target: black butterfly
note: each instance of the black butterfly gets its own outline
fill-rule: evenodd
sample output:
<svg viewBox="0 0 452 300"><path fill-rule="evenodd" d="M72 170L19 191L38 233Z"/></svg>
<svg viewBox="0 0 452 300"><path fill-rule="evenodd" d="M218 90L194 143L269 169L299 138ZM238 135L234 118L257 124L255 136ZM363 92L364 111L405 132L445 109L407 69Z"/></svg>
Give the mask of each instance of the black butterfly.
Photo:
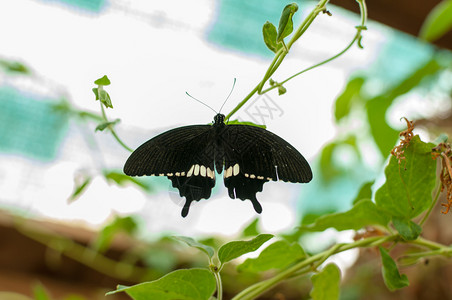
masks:
<svg viewBox="0 0 452 300"><path fill-rule="evenodd" d="M279 180L304 183L311 181L312 173L310 166L303 156L287 142L278 136L262 128L248 125L228 125L224 123L225 116L221 114L216 114L213 125L195 125L176 128L163 133L151 139L136 149L127 160L124 166L124 173L130 176L167 176L172 182L172 186L178 188L180 196L185 197L186 201L182 211L182 217L187 216L191 202L209 198L215 183L215 169L220 174L224 168L224 183L228 190L230 198L250 199L256 212L261 214L262 208L256 197L256 193L262 191L264 182Z"/></svg>

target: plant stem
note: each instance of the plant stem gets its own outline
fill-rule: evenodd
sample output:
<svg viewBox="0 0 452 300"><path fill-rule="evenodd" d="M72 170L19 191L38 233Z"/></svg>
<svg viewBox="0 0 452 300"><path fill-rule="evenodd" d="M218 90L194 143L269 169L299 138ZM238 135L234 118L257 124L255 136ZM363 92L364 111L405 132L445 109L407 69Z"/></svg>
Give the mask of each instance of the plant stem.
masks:
<svg viewBox="0 0 452 300"><path fill-rule="evenodd" d="M213 274L215 278L217 286L217 300L222 300L223 293L221 277L219 270L215 270L217 271L213 271Z"/></svg>
<svg viewBox="0 0 452 300"><path fill-rule="evenodd" d="M294 78L308 71L318 67L331 61L339 57L349 50L361 37L361 33L364 29L367 21L367 9L364 0L357 2L360 4L361 18L361 25L357 27L357 32L352 40L342 51L335 55L319 63L305 69L295 74L278 83L281 85ZM279 86L275 85L261 92L263 94ZM291 43L289 41L288 45Z"/></svg>
<svg viewBox="0 0 452 300"><path fill-rule="evenodd" d="M114 126L109 125L108 127L113 136L121 146L130 152L133 152L134 150L127 146L119 137L113 127ZM101 101L99 101L100 103L103 120L106 122L109 122L105 111L104 106Z"/></svg>
<svg viewBox="0 0 452 300"><path fill-rule="evenodd" d="M425 239L421 237L418 237L416 240L412 241L411 242L411 243L429 248L430 249L436 250L445 248L445 247L444 245L428 240ZM446 248L450 248L451 247L446 247Z"/></svg>
<svg viewBox="0 0 452 300"><path fill-rule="evenodd" d="M256 92L259 94L264 94L260 91L262 91L264 85L268 80L274 73L280 65L284 59L288 52L282 47L275 55L265 74L263 78L257 85L225 118L226 121L242 107ZM291 39L287 44L287 49L289 49L298 38L304 33L314 20L317 15L322 11L329 0L320 0L318 5L316 7L308 16L298 28Z"/></svg>
<svg viewBox="0 0 452 300"><path fill-rule="evenodd" d="M386 242L398 240L400 235L396 235L373 237L368 238L347 244L338 244L329 249L308 258L282 271L278 274L271 278L249 287L241 292L232 299L235 300L250 300L255 298L275 285L290 277L295 273L299 275L307 273L312 268L305 268L311 265L317 267L332 255L338 253L351 249L361 247L373 247L378 246ZM305 272L301 273L298 271L305 269Z"/></svg>

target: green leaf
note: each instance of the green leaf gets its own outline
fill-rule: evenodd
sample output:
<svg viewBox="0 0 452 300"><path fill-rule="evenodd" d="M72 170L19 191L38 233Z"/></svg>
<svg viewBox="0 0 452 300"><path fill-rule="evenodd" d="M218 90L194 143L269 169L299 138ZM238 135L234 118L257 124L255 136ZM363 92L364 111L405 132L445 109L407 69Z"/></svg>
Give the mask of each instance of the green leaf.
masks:
<svg viewBox="0 0 452 300"><path fill-rule="evenodd" d="M188 246L197 248L198 249L208 255L209 259L210 259L213 257L214 253L214 249L211 247L203 244L199 242L194 240L193 238L182 236L174 236L173 238L177 240L181 241L187 244Z"/></svg>
<svg viewBox="0 0 452 300"><path fill-rule="evenodd" d="M93 88L92 90L95 95L97 101L98 100L100 99L99 96L99 89L97 88Z"/></svg>
<svg viewBox="0 0 452 300"><path fill-rule="evenodd" d="M124 186L130 183L134 184L142 189L146 192L150 192L152 191L152 187L145 179L135 178L126 175L120 172L107 170L103 170L103 174L105 178L108 182L113 182L120 186Z"/></svg>
<svg viewBox="0 0 452 300"><path fill-rule="evenodd" d="M21 63L16 61L12 61L4 60L0 59L0 67L4 69L6 72L7 73L14 73L31 74L31 72L28 68L28 67Z"/></svg>
<svg viewBox="0 0 452 300"><path fill-rule="evenodd" d="M357 195L353 201L352 203L355 205L357 203L362 200L367 199L371 199L372 197L372 189L371 189L375 181L373 180L371 181L365 182L361 187Z"/></svg>
<svg viewBox="0 0 452 300"><path fill-rule="evenodd" d="M70 202L72 202L78 198L86 189L91 182L92 181L92 177L88 175L84 175L86 176L80 184L76 184L76 185L73 192L70 196L68 200Z"/></svg>
<svg viewBox="0 0 452 300"><path fill-rule="evenodd" d="M342 140L339 140L332 142L324 147L321 153L320 160L320 173L323 179L327 182L344 172L344 170L338 168L336 164L334 159L334 155L335 151L341 147L346 146L351 146L356 153L356 157L360 158L361 154L356 142L356 136L351 135ZM346 169L345 172L350 172Z"/></svg>
<svg viewBox="0 0 452 300"><path fill-rule="evenodd" d="M96 97L96 100L100 100L108 109L108 107L113 108L111 100L109 95L106 91L101 88L93 88L92 90Z"/></svg>
<svg viewBox="0 0 452 300"><path fill-rule="evenodd" d="M312 275L311 279L313 286L310 295L313 300L330 300L339 299L340 287L340 280L341 274L339 269L336 264L330 263L323 268L319 273Z"/></svg>
<svg viewBox="0 0 452 300"><path fill-rule="evenodd" d="M334 228L339 231L352 229L357 230L369 225L378 225L387 226L390 219L390 215L380 209L369 199L364 199L355 204L350 210L345 212L328 214L317 218L314 224L301 227L302 229L306 229L310 231L322 231L328 228Z"/></svg>
<svg viewBox="0 0 452 300"><path fill-rule="evenodd" d="M276 28L271 22L267 21L263 26L263 38L266 45L272 52L276 53L282 46L282 45L276 42L277 33Z"/></svg>
<svg viewBox="0 0 452 300"><path fill-rule="evenodd" d="M282 240L274 243L265 248L260 254L257 258L249 258L242 263L238 266L238 270L241 271L255 272L255 273L264 271L272 269L281 269L286 267L292 263L307 256L301 246L297 243L290 243L286 240Z"/></svg>
<svg viewBox="0 0 452 300"><path fill-rule="evenodd" d="M95 131L102 131L106 129L107 127L112 126L120 122L120 119L115 119L117 120L106 122L104 122L98 125L95 129Z"/></svg>
<svg viewBox="0 0 452 300"><path fill-rule="evenodd" d="M110 246L114 238L114 236L120 232L126 233L130 235L134 234L137 230L138 226L134 218L129 216L123 217L116 216L114 220L109 224L102 229L93 244L93 248L102 253L106 251Z"/></svg>
<svg viewBox="0 0 452 300"><path fill-rule="evenodd" d="M397 140L399 132L391 128L386 122L386 112L395 99L400 96L407 93L416 87L418 87L423 79L432 75L443 69L434 58L415 71L403 81L385 92L367 101L366 106L368 120L372 135L383 157L386 157L394 146Z"/></svg>
<svg viewBox="0 0 452 300"><path fill-rule="evenodd" d="M227 125L246 125L258 127L265 129L266 129L266 125L261 125L250 122L245 121L245 122L240 121L236 120L228 120L227 123Z"/></svg>
<svg viewBox="0 0 452 300"><path fill-rule="evenodd" d="M111 84L111 83L107 76L105 74L103 77L96 80L95 81L94 83L97 85L106 86Z"/></svg>
<svg viewBox="0 0 452 300"><path fill-rule="evenodd" d="M218 257L222 265L223 264L232 260L244 254L255 251L267 241L271 239L274 236L270 234L261 234L251 240L247 241L236 241L230 242L219 248Z"/></svg>
<svg viewBox="0 0 452 300"><path fill-rule="evenodd" d="M255 218L247 227L245 227L242 233L243 238L244 237L257 236L260 232L259 233L258 226L259 218Z"/></svg>
<svg viewBox="0 0 452 300"><path fill-rule="evenodd" d="M147 300L151 299L168 300L172 300L176 299L181 300L207 300L214 294L216 287L216 282L211 272L206 269L183 269L181 270L177 270L166 275L157 280L138 284L130 287L122 286L118 286L117 290L109 292L105 295L111 295L120 292L125 292L135 300Z"/></svg>
<svg viewBox="0 0 452 300"><path fill-rule="evenodd" d="M280 42L286 37L292 33L293 29L293 23L292 18L294 14L298 9L298 5L295 3L291 3L293 4L289 4L284 8L280 18L276 40L278 43Z"/></svg>
<svg viewBox="0 0 452 300"><path fill-rule="evenodd" d="M280 85L278 87L278 95L282 95L286 93L287 91L287 90L284 86Z"/></svg>
<svg viewBox="0 0 452 300"><path fill-rule="evenodd" d="M434 41L440 38L445 34L452 29L452 0L443 0L442 2L438 3L428 15L425 20L422 26L419 37L430 42Z"/></svg>
<svg viewBox="0 0 452 300"><path fill-rule="evenodd" d="M396 230L397 230L404 240L408 241L417 239L417 238L420 234L422 231L422 227L412 221L411 220L398 217L392 217L392 222Z"/></svg>
<svg viewBox="0 0 452 300"><path fill-rule="evenodd" d="M349 80L345 88L342 92L337 98L335 102L335 116L336 122L340 121L343 118L347 116L350 112L352 105L354 99L359 96L362 87L365 81L365 77L355 77Z"/></svg>
<svg viewBox="0 0 452 300"><path fill-rule="evenodd" d="M100 100L105 106L105 107L109 108L113 108L110 96L109 95L105 90L101 90L99 96Z"/></svg>
<svg viewBox="0 0 452 300"><path fill-rule="evenodd" d="M393 291L407 286L409 285L408 277L404 274L400 275L397 266L395 262L384 248L379 247L380 252L382 261L382 273L384 281L389 290Z"/></svg>
<svg viewBox="0 0 452 300"><path fill-rule="evenodd" d="M417 134L404 149L405 160L401 160L399 165L397 157L391 156L388 166L385 169L386 182L377 190L375 197L377 207L385 211L390 215L408 219L412 219L424 211L430 206L432 199L432 191L435 185L436 175L436 161L432 159L431 150L434 146L432 143L423 143Z"/></svg>
<svg viewBox="0 0 452 300"><path fill-rule="evenodd" d="M393 102L394 98L385 96L381 96L373 98L366 103L366 108L368 121L373 138L382 156L386 157L394 146L397 140L399 132L388 125L386 121L386 113L388 109Z"/></svg>

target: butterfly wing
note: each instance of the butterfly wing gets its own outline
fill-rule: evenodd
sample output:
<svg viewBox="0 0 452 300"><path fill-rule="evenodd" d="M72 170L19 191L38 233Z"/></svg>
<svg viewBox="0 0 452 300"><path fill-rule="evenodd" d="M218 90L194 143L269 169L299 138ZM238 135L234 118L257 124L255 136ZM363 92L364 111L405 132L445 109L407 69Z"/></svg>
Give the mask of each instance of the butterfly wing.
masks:
<svg viewBox="0 0 452 300"><path fill-rule="evenodd" d="M212 126L208 125L194 125L176 128L163 133L149 140L136 149L129 157L124 166L124 173L130 176L167 176L172 182L172 186L178 189L180 196L187 198L182 211L183 218L188 214L190 203L193 201L198 201L203 198L208 199L211 194L211 190L215 184L214 159L214 148L212 136Z"/></svg>
<svg viewBox="0 0 452 300"><path fill-rule="evenodd" d="M261 214L262 208L256 197L256 193L262 191L264 183L271 180L275 181L279 180L293 182L304 183L309 182L312 178L312 171L307 161L296 149L283 139L269 131L258 127L246 125L228 125L225 129L221 136L224 150L225 160L224 183L228 190L229 196L233 199L238 198L243 200L248 199L252 201L255 211Z"/></svg>

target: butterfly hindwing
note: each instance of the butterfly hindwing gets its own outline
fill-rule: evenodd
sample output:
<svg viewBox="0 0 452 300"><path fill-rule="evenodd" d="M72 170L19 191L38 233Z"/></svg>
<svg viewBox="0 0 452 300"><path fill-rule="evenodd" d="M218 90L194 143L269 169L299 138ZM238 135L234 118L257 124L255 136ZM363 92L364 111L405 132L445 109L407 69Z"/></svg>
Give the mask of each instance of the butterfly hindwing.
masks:
<svg viewBox="0 0 452 300"><path fill-rule="evenodd" d="M151 139L136 149L129 158L124 167L124 173L130 176L141 176L145 175L166 176L172 181L172 186L178 189L181 197L185 197L186 201L181 214L185 217L188 213L189 207L192 201L197 201L203 198L208 199L211 194L211 190L215 184L214 160L212 130L212 126L208 125L192 125L173 129L163 133Z"/></svg>
<svg viewBox="0 0 452 300"><path fill-rule="evenodd" d="M255 211L260 213L262 208L256 197L256 193L262 191L264 183L271 180L280 180L294 182L309 182L312 178L312 173L309 165L302 155L293 147L287 142L278 136L264 129L258 127L246 125L228 125L222 134L223 147L225 154L225 161L224 182L229 194L230 198L248 199L252 201Z"/></svg>

